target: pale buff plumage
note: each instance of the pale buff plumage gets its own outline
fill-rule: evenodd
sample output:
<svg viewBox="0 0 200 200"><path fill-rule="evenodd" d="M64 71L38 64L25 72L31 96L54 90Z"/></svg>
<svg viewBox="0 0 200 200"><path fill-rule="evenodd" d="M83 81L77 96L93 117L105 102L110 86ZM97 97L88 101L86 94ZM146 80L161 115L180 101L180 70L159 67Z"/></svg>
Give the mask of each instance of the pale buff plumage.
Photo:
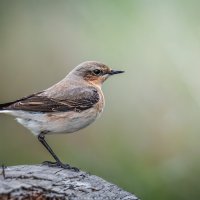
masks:
<svg viewBox="0 0 200 200"><path fill-rule="evenodd" d="M46 134L53 133L69 133L77 131L89 125L96 120L97 117L102 113L105 103L104 96L101 87L104 81L111 75L124 72L110 69L109 67L101 63L94 61L88 61L83 63L82 63L72 70L64 79L47 89L38 93L28 96L16 101L4 104L0 104L0 113L4 113L12 115L16 117L18 122L27 128L31 130L34 134L38 136L39 141L43 144L55 159L57 163L47 162L48 165L54 165L66 168L70 168L70 166L61 162L46 142L44 138Z"/></svg>

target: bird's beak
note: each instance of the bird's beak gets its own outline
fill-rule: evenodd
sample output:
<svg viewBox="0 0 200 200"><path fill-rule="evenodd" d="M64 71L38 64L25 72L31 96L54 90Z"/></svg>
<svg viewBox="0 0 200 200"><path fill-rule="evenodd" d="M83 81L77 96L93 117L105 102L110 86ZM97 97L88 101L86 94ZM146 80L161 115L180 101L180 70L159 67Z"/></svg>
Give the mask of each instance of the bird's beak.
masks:
<svg viewBox="0 0 200 200"><path fill-rule="evenodd" d="M118 70L112 70L107 74L112 75L122 73L124 73L124 71Z"/></svg>

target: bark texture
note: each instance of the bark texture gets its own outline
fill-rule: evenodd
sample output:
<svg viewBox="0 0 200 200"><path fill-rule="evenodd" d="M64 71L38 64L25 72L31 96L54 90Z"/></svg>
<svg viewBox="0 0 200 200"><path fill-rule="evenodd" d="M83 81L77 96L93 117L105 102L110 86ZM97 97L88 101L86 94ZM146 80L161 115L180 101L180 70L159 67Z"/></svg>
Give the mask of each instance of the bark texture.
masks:
<svg viewBox="0 0 200 200"><path fill-rule="evenodd" d="M42 165L26 165L22 166L16 166L8 167L4 169L0 170L0 200L13 199L29 199L34 200L51 199L84 200L115 200L119 199L124 200L139 200L136 196L125 191L124 191L115 185L108 182L98 177L87 173L82 171L76 172L64 169L58 168L54 168Z"/></svg>

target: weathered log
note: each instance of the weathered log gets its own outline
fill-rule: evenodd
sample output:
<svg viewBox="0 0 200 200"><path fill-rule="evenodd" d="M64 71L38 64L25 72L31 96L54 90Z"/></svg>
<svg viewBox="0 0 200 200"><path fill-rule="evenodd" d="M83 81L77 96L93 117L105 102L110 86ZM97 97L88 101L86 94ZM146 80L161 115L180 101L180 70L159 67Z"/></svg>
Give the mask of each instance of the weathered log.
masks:
<svg viewBox="0 0 200 200"><path fill-rule="evenodd" d="M59 168L55 168L42 165L26 165L22 166L14 166L5 168L0 171L0 200L13 199L28 199L35 200L50 199L85 200L113 200L117 199L128 200L139 200L136 196L125 191L121 189L117 186L106 181L94 175L91 175L83 171L77 172L70 170L63 169Z"/></svg>

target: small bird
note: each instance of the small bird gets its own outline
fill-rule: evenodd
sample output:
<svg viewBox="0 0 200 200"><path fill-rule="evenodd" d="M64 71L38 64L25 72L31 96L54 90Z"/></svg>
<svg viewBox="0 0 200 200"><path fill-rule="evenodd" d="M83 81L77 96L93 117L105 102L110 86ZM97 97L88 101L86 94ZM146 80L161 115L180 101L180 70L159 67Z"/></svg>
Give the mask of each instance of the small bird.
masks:
<svg viewBox="0 0 200 200"><path fill-rule="evenodd" d="M87 61L80 64L76 67L63 79L49 88L40 92L30 95L9 103L0 104L0 113L5 113L16 117L17 121L32 132L50 153L55 160L55 162L48 161L42 162L49 166L55 166L67 169L79 170L74 168L67 164L62 163L45 140L45 135L56 133L70 133L75 132L89 125L96 120L97 117L102 113L105 103L104 96L101 87L104 81L110 76L116 74L122 73L125 71L113 70L104 64L94 61Z"/></svg>

